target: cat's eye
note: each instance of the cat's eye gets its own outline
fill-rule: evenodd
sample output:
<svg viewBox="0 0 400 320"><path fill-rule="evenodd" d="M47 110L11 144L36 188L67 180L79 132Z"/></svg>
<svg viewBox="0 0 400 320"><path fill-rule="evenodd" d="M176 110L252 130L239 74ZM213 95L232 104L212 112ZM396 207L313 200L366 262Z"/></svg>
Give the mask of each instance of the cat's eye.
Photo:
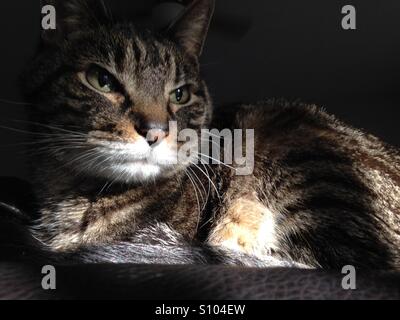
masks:
<svg viewBox="0 0 400 320"><path fill-rule="evenodd" d="M191 94L188 86L183 86L173 91L170 95L170 102L173 104L179 105L183 105L187 103L191 100Z"/></svg>
<svg viewBox="0 0 400 320"><path fill-rule="evenodd" d="M99 91L104 93L108 93L116 91L117 83L114 77L107 71L100 67L96 66L92 66L87 70L86 75L86 79L91 86L95 89Z"/></svg>

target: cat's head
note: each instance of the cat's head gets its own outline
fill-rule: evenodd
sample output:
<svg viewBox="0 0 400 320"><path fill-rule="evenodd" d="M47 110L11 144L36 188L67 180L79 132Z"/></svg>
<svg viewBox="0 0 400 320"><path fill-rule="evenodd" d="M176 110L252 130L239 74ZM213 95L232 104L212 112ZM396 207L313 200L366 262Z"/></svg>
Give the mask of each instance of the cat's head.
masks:
<svg viewBox="0 0 400 320"><path fill-rule="evenodd" d="M199 59L214 8L214 0L195 0L164 33L155 34L149 31L140 31L130 23L114 23L101 1L91 0L53 0L44 2L56 8L56 30L43 30L43 42L40 52L29 73L24 86L28 99L37 106L36 119L40 128L48 130L52 137L47 146L50 151L49 156L54 157L75 171L123 182L143 181L173 174L185 168L189 163L176 163L176 138L170 131L169 121L176 121L178 131L188 128L198 131L209 124L212 110L210 98L205 84L200 76Z"/></svg>

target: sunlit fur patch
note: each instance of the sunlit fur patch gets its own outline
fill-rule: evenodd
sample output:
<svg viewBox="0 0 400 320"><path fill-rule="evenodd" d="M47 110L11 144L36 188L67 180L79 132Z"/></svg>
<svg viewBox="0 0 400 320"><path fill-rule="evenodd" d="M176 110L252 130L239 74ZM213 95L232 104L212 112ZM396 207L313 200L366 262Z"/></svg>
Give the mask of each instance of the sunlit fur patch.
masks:
<svg viewBox="0 0 400 320"><path fill-rule="evenodd" d="M276 230L275 221L273 213L259 201L254 199L238 198L231 203L226 213L213 230L207 242L214 246L221 246L236 251L240 251L258 256L270 255L272 250L277 249Z"/></svg>
<svg viewBox="0 0 400 320"><path fill-rule="evenodd" d="M175 168L181 167L188 164L182 163L178 163L176 149L170 139L165 139L156 145L150 146L145 139L140 137L133 142L98 141L90 151L93 154L89 157L82 157L82 161L75 163L77 170L84 171L91 175L104 178L112 181L128 183L141 182L145 182L149 180L153 180L161 176L168 176L175 172Z"/></svg>

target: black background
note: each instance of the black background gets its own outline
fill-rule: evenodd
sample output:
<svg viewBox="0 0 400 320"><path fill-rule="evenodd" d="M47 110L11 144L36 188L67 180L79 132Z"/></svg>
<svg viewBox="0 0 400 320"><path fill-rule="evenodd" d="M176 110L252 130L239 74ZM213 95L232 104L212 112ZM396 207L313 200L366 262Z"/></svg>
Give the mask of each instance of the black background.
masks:
<svg viewBox="0 0 400 320"><path fill-rule="evenodd" d="M400 0L360 0L356 1L316 0L277 0L273 1L259 0L217 0L216 16L202 60L203 70L216 104L222 105L234 102L249 102L272 97L284 97L291 100L297 99L322 106L350 124L364 129L395 145L400 146L398 123L400 112L399 98L400 72ZM4 101L22 102L18 93L17 82L18 76L33 54L39 38L40 18L40 7L39 0L0 1L0 37L1 41L0 62L0 110L1 124L11 127L15 126L14 120L23 118L25 106ZM0 129L0 175L25 175L24 162L25 157L15 145L23 139L24 135ZM108 6L134 20L147 16L156 1L142 0L108 0ZM357 30L342 30L341 25L341 8L347 4L355 5L357 12Z"/></svg>

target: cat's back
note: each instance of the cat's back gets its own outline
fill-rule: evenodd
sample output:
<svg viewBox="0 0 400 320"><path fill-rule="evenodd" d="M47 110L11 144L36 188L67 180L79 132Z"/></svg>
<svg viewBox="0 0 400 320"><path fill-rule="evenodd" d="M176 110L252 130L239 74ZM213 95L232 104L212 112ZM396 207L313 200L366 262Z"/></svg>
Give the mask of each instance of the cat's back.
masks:
<svg viewBox="0 0 400 320"><path fill-rule="evenodd" d="M350 165L357 173L363 171L368 179L374 180L374 184L383 187L393 186L395 194L400 195L400 149L384 142L372 135L346 124L317 106L298 103L293 104L280 100L272 100L264 102L259 102L255 104L245 104L218 110L214 119L216 125L233 129L254 129L255 137L255 155L261 157L268 157L270 161L287 160L291 162L304 163L308 161L325 161L328 166L331 161L337 164ZM395 203L400 199L393 199Z"/></svg>
<svg viewBox="0 0 400 320"><path fill-rule="evenodd" d="M316 106L287 103L283 101L269 101L250 105L243 105L217 110L214 124L233 129L255 129L255 160L254 179L260 186L259 198L277 215L277 235L282 237L282 251L307 263L328 266L335 264L360 261L361 266L375 264L382 267L383 256L390 266L400 266L400 153L398 149L383 142L374 136L345 124ZM305 257L314 256L318 262L308 261ZM295 252L293 242L299 243Z"/></svg>

